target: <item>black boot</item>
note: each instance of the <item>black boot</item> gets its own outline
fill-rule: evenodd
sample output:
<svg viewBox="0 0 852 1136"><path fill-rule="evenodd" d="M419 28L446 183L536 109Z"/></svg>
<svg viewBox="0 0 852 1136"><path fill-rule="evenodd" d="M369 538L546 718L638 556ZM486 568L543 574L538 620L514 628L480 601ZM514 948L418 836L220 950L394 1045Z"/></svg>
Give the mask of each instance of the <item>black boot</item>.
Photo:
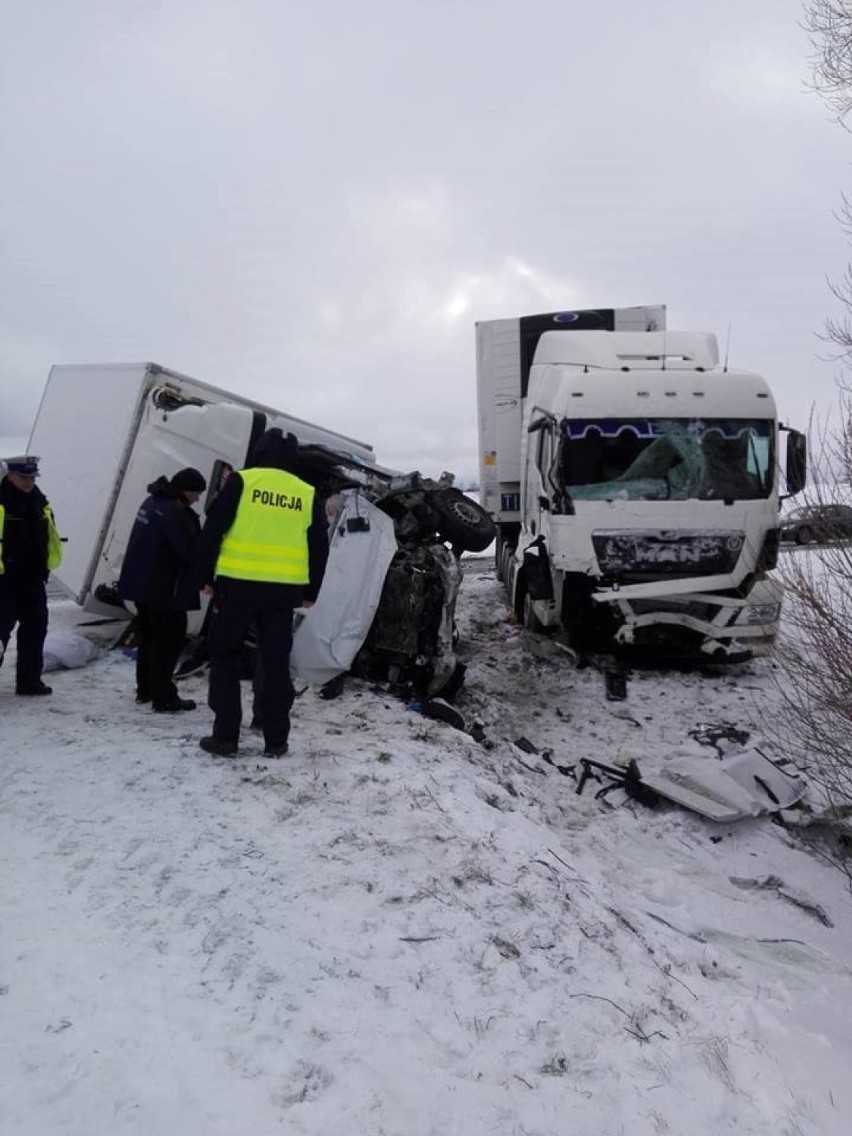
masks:
<svg viewBox="0 0 852 1136"><path fill-rule="evenodd" d="M16 694L23 696L43 696L52 694L52 688L40 680L34 682L22 683L19 682L16 687Z"/></svg>
<svg viewBox="0 0 852 1136"><path fill-rule="evenodd" d="M199 746L206 752L212 755L227 757L236 755L238 748L238 743L234 741L223 740L212 736L208 736L200 739Z"/></svg>
<svg viewBox="0 0 852 1136"><path fill-rule="evenodd" d="M166 701L154 701L152 704L153 711L160 713L170 713L184 711L191 711L196 709L196 701L189 699L182 699L177 696Z"/></svg>
<svg viewBox="0 0 852 1136"><path fill-rule="evenodd" d="M287 742L276 745L266 745L263 752L264 756L277 758L285 756L288 751L288 743Z"/></svg>

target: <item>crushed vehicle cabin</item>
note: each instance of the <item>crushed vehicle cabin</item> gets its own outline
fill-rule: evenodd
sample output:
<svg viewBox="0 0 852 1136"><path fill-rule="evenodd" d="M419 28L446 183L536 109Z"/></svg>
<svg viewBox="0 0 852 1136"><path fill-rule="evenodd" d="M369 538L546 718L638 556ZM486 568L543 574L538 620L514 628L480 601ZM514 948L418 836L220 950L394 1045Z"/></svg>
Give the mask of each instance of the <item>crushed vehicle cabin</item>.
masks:
<svg viewBox="0 0 852 1136"><path fill-rule="evenodd" d="M294 665L302 661L312 681L322 672L329 678L351 668L406 684L431 697L450 691L464 676L454 655L455 602L461 576L455 552L484 549L494 538L494 524L484 510L454 487L451 473L433 482L415 473L401 475L379 467L368 444L151 363L119 365L57 365L51 369L29 442L30 451L42 455L52 502L68 540L57 578L87 612L131 619L115 590L132 524L150 482L190 465L203 472L209 487L201 504L206 511L230 471L245 466L257 438L274 426L297 436L301 471L332 502L329 571L316 606L299 614L293 653ZM207 604L190 616L190 634L201 634Z"/></svg>
<svg viewBox="0 0 852 1136"><path fill-rule="evenodd" d="M422 696L452 698L464 679L464 668L456 658L455 604L462 578L459 553L483 551L495 539L495 526L483 508L452 485L452 475L446 472L436 481L416 473L399 474L376 467L368 467L322 446L300 446L298 473L311 482L326 499L331 525L329 561L320 595L295 632L293 650L294 668L308 681L323 682L348 669L369 678L385 679Z"/></svg>
<svg viewBox="0 0 852 1136"><path fill-rule="evenodd" d="M497 523L496 571L505 583L517 617L531 630L556 632L579 653L607 653L627 661L656 658L711 662L737 661L769 651L778 631L782 588L772 572L778 559L781 486L780 427L770 387L760 375L720 365L714 334L665 330L665 306L562 312L481 322L476 325L481 501ZM789 429L786 450L786 497L804 488L806 456L804 435Z"/></svg>

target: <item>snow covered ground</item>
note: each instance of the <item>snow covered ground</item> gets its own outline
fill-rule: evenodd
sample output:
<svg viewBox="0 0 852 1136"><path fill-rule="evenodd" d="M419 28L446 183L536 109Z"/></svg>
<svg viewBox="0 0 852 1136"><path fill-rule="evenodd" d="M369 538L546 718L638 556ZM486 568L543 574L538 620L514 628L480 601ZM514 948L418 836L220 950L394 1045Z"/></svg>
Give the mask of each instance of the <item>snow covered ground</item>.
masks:
<svg viewBox="0 0 852 1136"><path fill-rule="evenodd" d="M636 674L624 703L606 703L600 673L579 669L510 622L497 583L486 571L466 575L458 614L469 678L458 705L484 729L485 745L354 679L329 703L307 689L296 702L290 757L264 761L261 738L247 733L239 759L210 759L196 745L210 725L203 678L188 680L181 692L199 699L196 713L159 716L133 702L133 664L119 652L106 653L85 669L54 673L52 699L16 698L11 656L0 671L2 922L0 926L1 1131L6 1136L310 1134L314 1136L615 1136L621 1134L845 1136L852 1126L852 901L844 878L767 817L720 826L671 805L650 809L614 795L602 800L514 742L523 736L566 767L583 757L657 762L674 753L713 763L717 755L688 734L702 723L729 722L759 738L773 709L773 669L767 661L717 675ZM53 601L54 628L90 622L72 603ZM115 628L90 626L85 632L105 645Z"/></svg>

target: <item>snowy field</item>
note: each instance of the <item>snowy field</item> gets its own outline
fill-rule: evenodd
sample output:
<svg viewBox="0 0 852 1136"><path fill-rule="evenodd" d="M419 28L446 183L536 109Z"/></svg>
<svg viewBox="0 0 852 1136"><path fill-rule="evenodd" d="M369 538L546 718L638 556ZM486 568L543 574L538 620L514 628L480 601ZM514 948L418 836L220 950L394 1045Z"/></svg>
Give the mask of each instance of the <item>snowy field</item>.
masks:
<svg viewBox="0 0 852 1136"><path fill-rule="evenodd" d="M597 801L594 782L578 797L573 780L514 742L523 736L565 767L582 758L717 761L716 752L689 735L704 723L731 723L771 747L763 726L773 713L773 664L763 661L717 675L634 674L625 703L606 702L601 674L571 664L509 621L498 585L488 571L466 575L458 614L469 677L459 705L487 743L416 713L381 690L351 679L339 700L325 702L310 688L297 699L289 758L264 761L260 737L249 734L238 760L210 759L196 745L211 723L201 677L181 687L201 708L178 717L157 715L133 702L133 664L119 652L105 653L87 668L49 675L56 693L47 700L15 698L11 656L0 671L0 773L2 777L0 987L3 1136L236 1136L281 1133L316 1136L749 1136L846 1136L852 1127L852 901L844 878L768 817L719 826L672 805L651 809L614 795ZM72 627L90 620L68 601L52 601L53 627ZM105 645L114 627L88 627Z"/></svg>

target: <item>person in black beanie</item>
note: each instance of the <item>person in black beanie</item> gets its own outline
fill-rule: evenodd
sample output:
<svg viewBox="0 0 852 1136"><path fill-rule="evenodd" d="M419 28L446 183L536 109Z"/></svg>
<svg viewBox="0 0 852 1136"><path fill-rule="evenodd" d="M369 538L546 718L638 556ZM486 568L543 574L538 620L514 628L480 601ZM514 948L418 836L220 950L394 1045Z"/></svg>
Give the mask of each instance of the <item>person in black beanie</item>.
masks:
<svg viewBox="0 0 852 1136"><path fill-rule="evenodd" d="M17 639L16 687L17 695L50 695L53 689L42 681L43 649L48 623L48 610L45 585L50 570L58 566L61 559L61 546L51 509L46 497L34 484L38 474L38 457L28 455L6 459L6 472L0 481L0 664L14 627L18 624Z"/></svg>
<svg viewBox="0 0 852 1136"><path fill-rule="evenodd" d="M206 487L206 481L198 470L186 467L169 479L162 476L148 486L148 496L138 511L128 543L117 588L119 597L136 605L136 701L150 704L156 713L195 710L196 702L179 697L172 676L187 632L187 611L200 609L200 589L195 575L201 528L200 518L192 507Z"/></svg>

